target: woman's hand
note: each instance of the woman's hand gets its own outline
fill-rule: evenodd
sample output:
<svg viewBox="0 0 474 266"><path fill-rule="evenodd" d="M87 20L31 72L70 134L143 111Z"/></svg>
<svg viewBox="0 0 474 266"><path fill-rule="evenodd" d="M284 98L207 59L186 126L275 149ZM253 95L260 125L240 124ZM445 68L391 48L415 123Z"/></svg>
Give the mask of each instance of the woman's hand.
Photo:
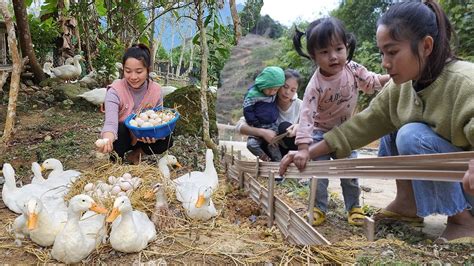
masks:
<svg viewBox="0 0 474 266"><path fill-rule="evenodd" d="M137 139L138 141L143 142L149 144L155 143L158 140L154 138L145 137L143 138Z"/></svg>
<svg viewBox="0 0 474 266"><path fill-rule="evenodd" d="M292 125L286 129L289 134L288 133L288 137L295 137L296 135L297 130L299 126L299 124L294 124Z"/></svg>
<svg viewBox="0 0 474 266"><path fill-rule="evenodd" d="M260 130L260 137L261 137L268 143L270 143L275 136L276 136L276 132L270 129L266 129L262 128Z"/></svg>
<svg viewBox="0 0 474 266"><path fill-rule="evenodd" d="M469 168L466 172L464 176L462 181L464 190L468 193L474 195L474 159L469 162Z"/></svg>
<svg viewBox="0 0 474 266"><path fill-rule="evenodd" d="M114 133L110 132L104 132L102 135L102 139L109 139L101 147L97 147L97 151L101 152L102 153L110 153L113 149L113 143L115 139L115 137Z"/></svg>
<svg viewBox="0 0 474 266"><path fill-rule="evenodd" d="M295 165L300 171L304 169L308 160L309 160L309 153L308 149L302 149L304 150L294 151L289 151L289 153L283 157L283 158L280 163L279 171L279 175L283 176L286 171L288 167L291 163L294 163Z"/></svg>

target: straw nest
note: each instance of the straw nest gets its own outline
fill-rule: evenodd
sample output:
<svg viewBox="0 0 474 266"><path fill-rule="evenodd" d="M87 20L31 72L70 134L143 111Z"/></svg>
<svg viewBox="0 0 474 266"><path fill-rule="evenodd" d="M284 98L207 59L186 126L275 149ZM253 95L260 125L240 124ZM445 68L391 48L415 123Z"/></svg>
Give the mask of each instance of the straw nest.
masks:
<svg viewBox="0 0 474 266"><path fill-rule="evenodd" d="M139 187L133 190L129 197L131 201L133 208L142 211L149 213L153 210L155 199L155 197L149 198L145 198L145 194L151 191L154 184L164 182L162 174L158 168L146 163L141 163L138 165L127 165L107 163L103 165L97 166L89 170L83 172L78 180L73 183L68 193L65 197L65 200L68 201L76 195L84 193L84 186L89 183L97 184L99 181L108 183L108 177L111 176L120 177L125 173L129 173L133 176L141 177L142 181ZM110 197L106 198L97 198L96 196L92 196L96 202L101 204L108 209L112 209L114 198ZM167 187L166 192L171 196L172 191L171 187Z"/></svg>

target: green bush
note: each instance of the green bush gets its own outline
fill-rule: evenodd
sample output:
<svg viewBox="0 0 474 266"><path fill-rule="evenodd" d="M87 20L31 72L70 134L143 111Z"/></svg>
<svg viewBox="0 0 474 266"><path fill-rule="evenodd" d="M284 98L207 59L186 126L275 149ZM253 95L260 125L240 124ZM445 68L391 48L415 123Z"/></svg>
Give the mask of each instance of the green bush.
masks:
<svg viewBox="0 0 474 266"><path fill-rule="evenodd" d="M55 40L59 35L56 22L51 18L41 22L39 18L29 15L28 19L32 41L34 45L35 54L39 61L43 63L46 61L48 53L52 52L55 48Z"/></svg>

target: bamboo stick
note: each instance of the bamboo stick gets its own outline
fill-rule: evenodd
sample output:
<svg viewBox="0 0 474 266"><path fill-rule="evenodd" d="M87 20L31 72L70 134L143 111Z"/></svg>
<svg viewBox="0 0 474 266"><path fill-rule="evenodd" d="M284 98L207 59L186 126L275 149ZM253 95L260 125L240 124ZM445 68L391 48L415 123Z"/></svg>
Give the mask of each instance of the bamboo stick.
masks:
<svg viewBox="0 0 474 266"><path fill-rule="evenodd" d="M310 188L310 193L308 205L308 223L311 224L313 223L314 219L314 214L313 210L315 206L316 195L317 187L317 181L319 181L315 178L313 178L311 179Z"/></svg>
<svg viewBox="0 0 474 266"><path fill-rule="evenodd" d="M268 179L268 213L268 226L270 229L273 225L275 208L274 210L274 186L275 184L274 173L272 170Z"/></svg>

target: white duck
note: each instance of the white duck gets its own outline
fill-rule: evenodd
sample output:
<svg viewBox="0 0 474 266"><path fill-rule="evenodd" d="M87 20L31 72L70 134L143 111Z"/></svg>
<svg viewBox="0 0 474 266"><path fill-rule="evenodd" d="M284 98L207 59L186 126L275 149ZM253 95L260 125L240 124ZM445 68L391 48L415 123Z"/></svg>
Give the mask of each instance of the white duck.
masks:
<svg viewBox="0 0 474 266"><path fill-rule="evenodd" d="M82 73L82 69L79 61L82 59L82 55L77 55L73 57L74 65L67 65L67 64L53 68L51 68L51 71L54 75L56 77L66 81L76 80L81 74Z"/></svg>
<svg viewBox="0 0 474 266"><path fill-rule="evenodd" d="M76 96L83 98L89 102L96 105L99 105L100 107L101 112L104 112L104 105L107 89L105 88L98 88L91 90L78 95Z"/></svg>
<svg viewBox="0 0 474 266"><path fill-rule="evenodd" d="M169 166L173 166L182 167L180 163L178 161L176 157L172 155L166 154L158 161L158 168L160 169L161 173L165 180L170 180L171 173L170 172Z"/></svg>
<svg viewBox="0 0 474 266"><path fill-rule="evenodd" d="M160 80L159 75L155 72L150 72L149 74L149 78L151 78L154 82L158 82Z"/></svg>
<svg viewBox="0 0 474 266"><path fill-rule="evenodd" d="M47 210L40 199L36 197L30 197L25 203L23 209L23 214L15 219L13 226L16 238L16 242L21 244L20 239L25 236L29 236L31 240L41 246L45 247L53 245L56 236L64 226L67 220L67 216L66 209L62 210L56 210L52 213Z"/></svg>
<svg viewBox="0 0 474 266"><path fill-rule="evenodd" d="M113 222L109 240L112 247L116 250L127 253L138 252L144 249L148 244L148 243L156 238L156 230L154 225L145 213L133 209L130 201L127 196L122 196L115 199L112 212L107 218L107 222ZM119 215L121 215L121 220L116 220Z"/></svg>
<svg viewBox="0 0 474 266"><path fill-rule="evenodd" d="M217 211L213 203L212 198L212 194L213 192L212 187L208 187L202 186L199 187L192 183L186 183L179 186L178 187L176 192L178 200L180 200L186 212L187 216L191 218L191 219L205 221L217 215ZM178 199L178 194L180 196Z"/></svg>
<svg viewBox="0 0 474 266"><path fill-rule="evenodd" d="M16 213L21 214L24 203L29 196L35 195L39 195L43 198L43 202L51 209L61 209L65 208L65 204L63 198L54 191L50 191L48 187L38 184L30 184L23 186L20 188L16 187L15 178L15 172L13 168L10 164L6 163L3 166L3 172L5 179L5 183L2 190L2 199L5 205L12 211Z"/></svg>
<svg viewBox="0 0 474 266"><path fill-rule="evenodd" d="M67 221L64 227L57 235L55 239L51 253L52 257L57 260L68 264L71 263L77 263L88 256L98 244L100 244L105 236L104 223L105 216L100 214L104 214L108 211L106 209L97 205L91 197L83 194L74 196L70 201L69 204ZM89 210L92 211L85 214L80 222L80 218L82 213ZM99 215L94 214L93 212L99 213Z"/></svg>
<svg viewBox="0 0 474 266"><path fill-rule="evenodd" d="M81 174L81 173L75 170L66 170L65 172L62 163L58 160L54 158L49 158L43 162L41 166L43 170L53 170L49 174L47 180L45 184L46 186L51 187L64 186L70 183L75 181Z"/></svg>
<svg viewBox="0 0 474 266"><path fill-rule="evenodd" d="M150 198L154 196L156 197L155 206L151 218L151 220L155 225L158 229L165 229L171 227L173 222L171 218L172 214L169 209L168 201L164 187L161 183L158 183L153 186L153 190L145 195L145 198Z"/></svg>
<svg viewBox="0 0 474 266"><path fill-rule="evenodd" d="M36 162L32 162L31 169L32 173L33 171L33 176L31 180L31 183L34 184L42 184L46 182L46 180L42 175L42 169L40 165Z"/></svg>
<svg viewBox="0 0 474 266"><path fill-rule="evenodd" d="M94 70L93 70L90 72L81 79L78 81L81 83L83 83L89 86L97 85L97 79L96 81L97 72Z"/></svg>
<svg viewBox="0 0 474 266"><path fill-rule="evenodd" d="M43 65L43 72L47 74L52 78L55 78L55 76L51 71L52 66L53 68L53 63L49 62L45 62Z"/></svg>
<svg viewBox="0 0 474 266"><path fill-rule="evenodd" d="M163 86L162 85L161 90L163 97L164 97L172 93L177 90L177 88L173 86Z"/></svg>
<svg viewBox="0 0 474 266"><path fill-rule="evenodd" d="M213 158L213 153L212 149L206 149L206 164L205 168L203 172L193 171L173 180L175 184L188 183L188 182L196 184L197 187L205 186L206 187L211 187L214 192L218 186L218 177L217 172L214 166Z"/></svg>
<svg viewBox="0 0 474 266"><path fill-rule="evenodd" d="M12 211L16 213L21 214L22 212L22 208L24 200L23 199L26 194L33 192L32 186L31 185L27 185L21 188L17 188L15 180L15 171L12 166L8 163L4 163L2 169L5 182L2 189L2 199L5 205ZM36 186L36 193L41 193L40 187Z"/></svg>

